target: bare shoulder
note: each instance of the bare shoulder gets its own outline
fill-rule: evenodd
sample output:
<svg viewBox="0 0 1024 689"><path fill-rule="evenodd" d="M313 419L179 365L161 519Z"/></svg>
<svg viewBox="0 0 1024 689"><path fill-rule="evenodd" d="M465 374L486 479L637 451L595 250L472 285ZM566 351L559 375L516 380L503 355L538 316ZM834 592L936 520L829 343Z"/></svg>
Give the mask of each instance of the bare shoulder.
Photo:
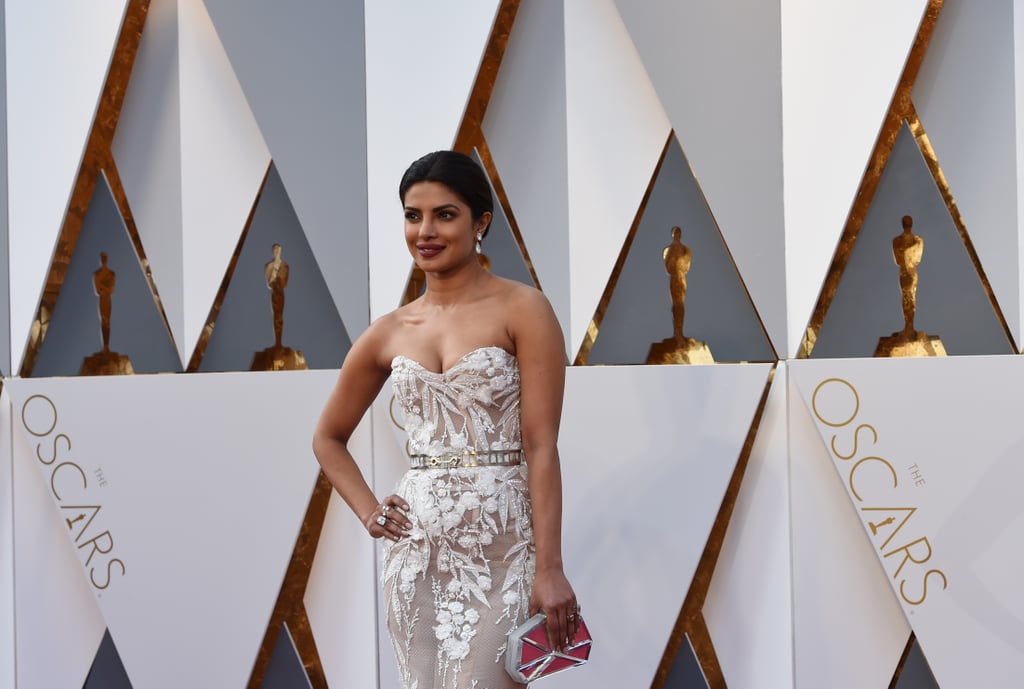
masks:
<svg viewBox="0 0 1024 689"><path fill-rule="evenodd" d="M390 359L387 355L391 348L392 341L401 321L400 308L374 319L352 345L349 355L358 359L365 365L373 364L376 368L390 369Z"/></svg>
<svg viewBox="0 0 1024 689"><path fill-rule="evenodd" d="M535 316L543 314L554 314L548 298L541 291L534 287L514 280L503 279L506 303L513 313L525 313L525 315Z"/></svg>
<svg viewBox="0 0 1024 689"><path fill-rule="evenodd" d="M562 346L562 331L554 311L547 297L538 289L521 283L511 281L505 297L505 309L508 332L519 349L539 341L544 342L558 343L558 348Z"/></svg>

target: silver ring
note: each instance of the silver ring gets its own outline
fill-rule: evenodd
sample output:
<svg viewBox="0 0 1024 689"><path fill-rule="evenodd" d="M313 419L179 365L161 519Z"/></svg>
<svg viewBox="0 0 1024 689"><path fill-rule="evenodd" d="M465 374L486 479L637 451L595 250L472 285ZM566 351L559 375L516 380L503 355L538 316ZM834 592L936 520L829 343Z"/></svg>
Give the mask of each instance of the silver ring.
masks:
<svg viewBox="0 0 1024 689"><path fill-rule="evenodd" d="M382 505L382 512L385 516L390 509L391 509L391 505Z"/></svg>
<svg viewBox="0 0 1024 689"><path fill-rule="evenodd" d="M383 514L376 519L376 523L381 526L385 526L387 519Z"/></svg>

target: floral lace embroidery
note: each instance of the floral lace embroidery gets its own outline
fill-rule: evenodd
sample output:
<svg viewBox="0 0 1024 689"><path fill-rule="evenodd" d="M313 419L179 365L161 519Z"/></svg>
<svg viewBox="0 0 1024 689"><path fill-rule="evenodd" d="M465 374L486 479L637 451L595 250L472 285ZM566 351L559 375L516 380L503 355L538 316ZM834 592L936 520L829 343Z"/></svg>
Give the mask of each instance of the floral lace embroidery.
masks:
<svg viewBox="0 0 1024 689"><path fill-rule="evenodd" d="M401 479L397 490L409 503L413 527L408 538L384 544L383 584L386 609L402 682L407 688L435 686L449 688L511 686L500 663L506 634L526 619L535 566L531 514L525 465L412 470ZM501 450L520 448L518 366L514 357L496 346L472 351L445 373L432 372L406 357L395 357L393 388L403 411L412 454L430 454L467 448ZM484 653L494 661L494 677L504 677L503 683L463 675L466 658Z"/></svg>
<svg viewBox="0 0 1024 689"><path fill-rule="evenodd" d="M392 379L394 391L403 413L411 454L440 454L450 450L458 452L470 447L476 450L507 450L520 448L519 383L519 369L515 357L500 347L484 347L469 352L447 371L436 373L425 368L416 361L400 355L392 362Z"/></svg>

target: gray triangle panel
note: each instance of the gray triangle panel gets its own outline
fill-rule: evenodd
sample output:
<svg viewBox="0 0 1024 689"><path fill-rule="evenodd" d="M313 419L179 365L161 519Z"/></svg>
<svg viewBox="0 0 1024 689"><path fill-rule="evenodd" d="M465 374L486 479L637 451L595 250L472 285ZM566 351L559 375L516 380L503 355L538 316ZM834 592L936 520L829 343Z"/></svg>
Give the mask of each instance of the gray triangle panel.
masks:
<svg viewBox="0 0 1024 689"><path fill-rule="evenodd" d="M281 244L281 259L288 264L288 278L284 293L282 346L302 352L309 368L339 368L351 343L315 257L275 166L271 165L270 171L236 264L200 366L200 371L248 371L252 364L254 354L275 344L274 314L264 266L274 258L273 245Z"/></svg>
<svg viewBox="0 0 1024 689"><path fill-rule="evenodd" d="M774 361L776 356L681 147L673 136L638 226L588 359L589 364L630 364L645 363L651 344L673 337L672 299L663 251L672 241L672 227L681 227L681 242L691 250L691 267L686 276L684 335L707 343L716 362L757 361Z"/></svg>
<svg viewBox="0 0 1024 689"><path fill-rule="evenodd" d="M941 689L934 677L920 646L915 637L912 642L901 673L894 683L892 689Z"/></svg>
<svg viewBox="0 0 1024 689"><path fill-rule="evenodd" d="M105 176L101 174L98 179L56 303L32 373L36 377L78 375L85 358L103 349L100 303L95 282L96 274L102 267L102 255L107 254L107 267L115 273L111 298L109 350L128 357L135 373L180 372L182 368L179 357Z"/></svg>
<svg viewBox="0 0 1024 689"><path fill-rule="evenodd" d="M106 630L103 637L84 685L82 689L133 689L130 681L109 631Z"/></svg>
<svg viewBox="0 0 1024 689"><path fill-rule="evenodd" d="M494 191L496 180L491 179L493 208L492 221L482 245L482 251L490 260L490 270L494 274L521 282L531 286L535 286L525 259L512 231L510 222ZM478 153L474 150L473 157L483 167Z"/></svg>
<svg viewBox="0 0 1024 689"><path fill-rule="evenodd" d="M948 355L1012 354L1013 350L942 196L908 125L904 123L899 133L811 353L812 358L872 357L880 339L904 328L899 270L893 258L893 239L902 232L902 216L912 216L912 232L923 239L923 253L918 267L917 304L914 329L940 338Z"/></svg>
<svg viewBox="0 0 1024 689"><path fill-rule="evenodd" d="M263 679L259 689L311 689L311 685L303 664L286 625L282 624Z"/></svg>
<svg viewBox="0 0 1024 689"><path fill-rule="evenodd" d="M694 652L688 636L679 650L663 689L709 689L706 678Z"/></svg>

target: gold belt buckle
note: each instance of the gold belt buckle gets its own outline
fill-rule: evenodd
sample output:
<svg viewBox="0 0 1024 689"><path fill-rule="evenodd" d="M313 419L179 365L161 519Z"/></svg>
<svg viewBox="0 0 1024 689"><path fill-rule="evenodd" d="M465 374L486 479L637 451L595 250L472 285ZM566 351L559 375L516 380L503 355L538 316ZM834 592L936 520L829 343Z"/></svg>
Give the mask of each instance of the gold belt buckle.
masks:
<svg viewBox="0 0 1024 689"><path fill-rule="evenodd" d="M454 468L459 466L474 467L478 466L477 455L474 450L467 450L460 454L453 454L442 456L431 456L425 458L426 467L435 468L441 467Z"/></svg>
<svg viewBox="0 0 1024 689"><path fill-rule="evenodd" d="M426 458L426 462L427 466L433 468L444 467L451 468L459 466L463 455L453 454L452 455L442 456L433 456Z"/></svg>

